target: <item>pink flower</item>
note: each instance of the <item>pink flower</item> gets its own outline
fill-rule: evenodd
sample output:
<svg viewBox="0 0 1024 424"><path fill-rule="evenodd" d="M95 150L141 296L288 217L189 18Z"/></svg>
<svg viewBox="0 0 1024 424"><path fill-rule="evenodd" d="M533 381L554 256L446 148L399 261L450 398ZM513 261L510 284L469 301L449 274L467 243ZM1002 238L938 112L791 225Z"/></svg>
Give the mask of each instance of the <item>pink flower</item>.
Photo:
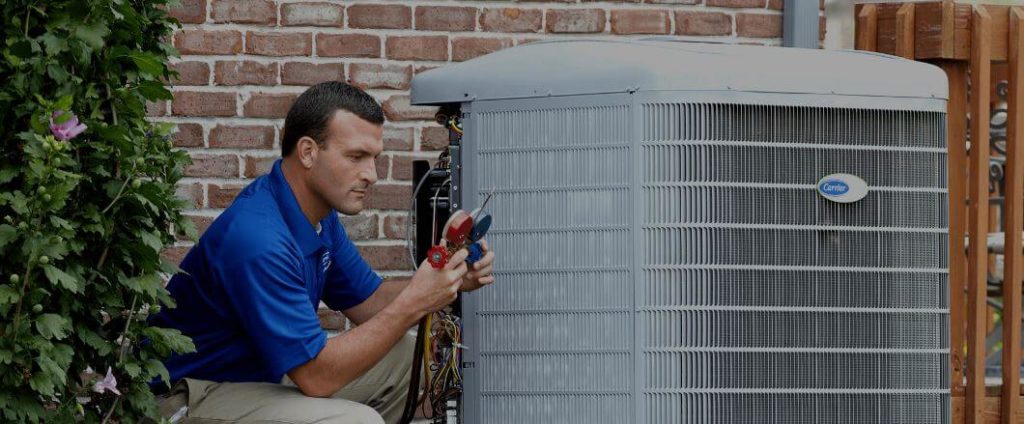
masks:
<svg viewBox="0 0 1024 424"><path fill-rule="evenodd" d="M67 141L75 137L84 131L88 127L84 124L81 124L78 119L77 116L69 112L70 118L61 124L54 123L54 119L59 117L67 112L59 110L55 111L50 119L50 129L55 138L62 141Z"/></svg>
<svg viewBox="0 0 1024 424"><path fill-rule="evenodd" d="M118 395L122 395L121 394L116 387L117 383L116 378L113 376L111 367L109 367L106 375L103 379L96 382L93 386L92 391L102 394L109 390L110 391Z"/></svg>

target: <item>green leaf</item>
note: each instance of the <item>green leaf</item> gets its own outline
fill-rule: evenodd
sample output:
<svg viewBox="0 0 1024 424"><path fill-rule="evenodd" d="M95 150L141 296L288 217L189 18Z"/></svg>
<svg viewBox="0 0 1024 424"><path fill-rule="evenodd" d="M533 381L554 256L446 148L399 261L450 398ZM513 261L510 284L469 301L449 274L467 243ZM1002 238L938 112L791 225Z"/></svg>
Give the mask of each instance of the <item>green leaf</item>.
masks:
<svg viewBox="0 0 1024 424"><path fill-rule="evenodd" d="M66 40L53 34L52 32L49 32L40 37L40 38L43 43L47 56L55 56L63 51L67 49L68 45Z"/></svg>
<svg viewBox="0 0 1024 424"><path fill-rule="evenodd" d="M129 56L142 72L155 76L159 76L163 74L164 66L161 61L157 59L154 55L140 52L133 52L129 54Z"/></svg>
<svg viewBox="0 0 1024 424"><path fill-rule="evenodd" d="M126 363L123 367L123 369L128 375L134 379L138 377L142 373L142 368L138 364L134 363Z"/></svg>
<svg viewBox="0 0 1024 424"><path fill-rule="evenodd" d="M52 265L43 265L42 268L48 280L53 284L64 288L74 293L80 293L82 289L77 278L70 275Z"/></svg>
<svg viewBox="0 0 1024 424"><path fill-rule="evenodd" d="M109 34L109 29L101 23L97 22L87 26L80 26L74 29L74 35L85 43L94 50L98 50L102 48L104 44L104 37Z"/></svg>
<svg viewBox="0 0 1024 424"><path fill-rule="evenodd" d="M4 364L7 365L11 363L13 358L13 352L9 350L4 349L0 349L0 364Z"/></svg>
<svg viewBox="0 0 1024 424"><path fill-rule="evenodd" d="M152 101L161 100L172 100L173 96L169 90L161 83L154 81L147 81L139 84L138 89L139 93L145 98Z"/></svg>
<svg viewBox="0 0 1024 424"><path fill-rule="evenodd" d="M76 326L76 332L77 337L90 347L96 350L96 353L101 356L105 356L109 354L113 351L113 344L102 338L95 332L84 326Z"/></svg>
<svg viewBox="0 0 1024 424"><path fill-rule="evenodd" d="M5 286L0 286L0 305L11 304L15 304L20 297L19 290L13 287L4 285Z"/></svg>
<svg viewBox="0 0 1024 424"><path fill-rule="evenodd" d="M148 359L145 364L145 371L147 376L150 377L159 376L164 383L169 385L170 381L169 373L165 366L161 361L154 359Z"/></svg>
<svg viewBox="0 0 1024 424"><path fill-rule="evenodd" d="M141 276L124 280L123 284L133 291L150 295L154 294L158 289L162 287L162 281L157 274L148 274Z"/></svg>
<svg viewBox="0 0 1024 424"><path fill-rule="evenodd" d="M18 237L18 231L13 225L4 224L0 226L0 248L2 248Z"/></svg>
<svg viewBox="0 0 1024 424"><path fill-rule="evenodd" d="M144 244L149 247L158 252L162 250L164 246L162 240L156 235L150 232L146 231L140 232L140 236Z"/></svg>
<svg viewBox="0 0 1024 424"><path fill-rule="evenodd" d="M42 372L37 372L32 374L31 378L29 380L30 387L40 394L46 396L54 394L55 385L50 375Z"/></svg>
<svg viewBox="0 0 1024 424"><path fill-rule="evenodd" d="M67 336L67 332L68 321L63 317L56 314L49 313L47 314L42 314L35 322L37 330L45 339L49 339L53 338L62 339Z"/></svg>

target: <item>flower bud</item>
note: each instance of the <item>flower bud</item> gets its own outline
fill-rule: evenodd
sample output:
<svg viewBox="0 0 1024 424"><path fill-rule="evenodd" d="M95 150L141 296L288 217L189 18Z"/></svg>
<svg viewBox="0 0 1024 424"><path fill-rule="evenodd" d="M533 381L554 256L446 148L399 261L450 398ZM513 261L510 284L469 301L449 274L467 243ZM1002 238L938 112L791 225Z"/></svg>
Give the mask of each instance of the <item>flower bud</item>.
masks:
<svg viewBox="0 0 1024 424"><path fill-rule="evenodd" d="M41 304L36 304L32 307L32 311L35 313L39 313L42 312L43 308Z"/></svg>
<svg viewBox="0 0 1024 424"><path fill-rule="evenodd" d="M9 277L9 282L13 284L18 283L20 280L20 276L17 274L11 274Z"/></svg>
<svg viewBox="0 0 1024 424"><path fill-rule="evenodd" d="M37 193L39 194L43 194L47 192L47 188L44 186L39 186L37 189Z"/></svg>
<svg viewBox="0 0 1024 424"><path fill-rule="evenodd" d="M132 188L137 189L140 187L141 187L142 182L140 179L136 178L131 183Z"/></svg>
<svg viewBox="0 0 1024 424"><path fill-rule="evenodd" d="M50 260L50 259L48 256L44 255L39 257L39 263L43 265L45 265L49 264Z"/></svg>
<svg viewBox="0 0 1024 424"><path fill-rule="evenodd" d="M52 200L52 196L51 195L47 193L48 194L43 194L42 199L44 202L48 202Z"/></svg>
<svg viewBox="0 0 1024 424"><path fill-rule="evenodd" d="M21 230L27 230L28 226L28 224L27 223L23 221L18 224L18 229Z"/></svg>

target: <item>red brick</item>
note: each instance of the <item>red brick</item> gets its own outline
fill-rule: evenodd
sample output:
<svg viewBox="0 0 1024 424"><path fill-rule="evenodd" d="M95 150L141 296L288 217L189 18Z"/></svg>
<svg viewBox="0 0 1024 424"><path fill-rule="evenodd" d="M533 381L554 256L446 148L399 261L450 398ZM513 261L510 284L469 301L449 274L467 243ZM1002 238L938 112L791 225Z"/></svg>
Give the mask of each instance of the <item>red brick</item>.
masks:
<svg viewBox="0 0 1024 424"><path fill-rule="evenodd" d="M342 27L344 20L344 9L341 5L317 3L286 3L281 6L281 26L311 26Z"/></svg>
<svg viewBox="0 0 1024 424"><path fill-rule="evenodd" d="M207 186L208 196L208 208L219 209L227 208L231 204L241 191L245 188L244 184L210 184Z"/></svg>
<svg viewBox="0 0 1024 424"><path fill-rule="evenodd" d="M317 312L320 323L321 329L331 331L342 331L348 329L348 320L343 313L325 308L321 308Z"/></svg>
<svg viewBox="0 0 1024 424"><path fill-rule="evenodd" d="M375 160L375 166L377 175L379 179L383 180L388 177L388 170L390 166L390 155L382 155Z"/></svg>
<svg viewBox="0 0 1024 424"><path fill-rule="evenodd" d="M532 32L539 32L542 28L543 14L541 10L535 9L503 8L483 9L480 18L480 26L483 31L490 32L525 33Z"/></svg>
<svg viewBox="0 0 1024 424"><path fill-rule="evenodd" d="M386 88L404 90L409 88L412 75L412 65L392 65L370 64L355 63L350 65L350 83L351 83L363 89Z"/></svg>
<svg viewBox="0 0 1024 424"><path fill-rule="evenodd" d="M184 175L190 177L212 177L235 178L239 176L239 168L238 157L233 154L222 154L218 155L210 154L192 154L192 164L187 166L184 170Z"/></svg>
<svg viewBox="0 0 1024 424"><path fill-rule="evenodd" d="M211 130L209 141L210 148L236 148L259 149L269 149L273 147L274 143L274 126L248 125L241 125L237 126L229 125L219 125Z"/></svg>
<svg viewBox="0 0 1024 424"><path fill-rule="evenodd" d="M181 123L177 125L177 132L172 135L173 143L175 147L202 147L204 143L203 134L203 129L200 124L192 123Z"/></svg>
<svg viewBox="0 0 1024 424"><path fill-rule="evenodd" d="M297 94L283 94L253 93L250 98L245 104L243 108L245 117L273 118L285 118L289 109L297 97Z"/></svg>
<svg viewBox="0 0 1024 424"><path fill-rule="evenodd" d="M197 29L193 30L183 30L175 34L174 39L174 45L182 55L229 55L241 53L242 47L242 34L237 31L211 31Z"/></svg>
<svg viewBox="0 0 1024 424"><path fill-rule="evenodd" d="M273 163L279 158L275 156L265 157L267 156L245 156L245 166L244 177L249 178L255 178L268 173L272 170Z"/></svg>
<svg viewBox="0 0 1024 424"><path fill-rule="evenodd" d="M339 35L325 34L317 34L317 55L327 57L381 57L381 51L380 39L378 36L365 34L343 34Z"/></svg>
<svg viewBox="0 0 1024 424"><path fill-rule="evenodd" d="M449 131L445 128L438 126L434 126L430 127L426 127L421 130L421 150L426 151L436 151L441 150L447 147L449 142Z"/></svg>
<svg viewBox="0 0 1024 424"><path fill-rule="evenodd" d="M364 214L359 214L352 216L343 216L340 218L343 226L349 238L355 240L366 240L378 238L378 219L376 215Z"/></svg>
<svg viewBox="0 0 1024 424"><path fill-rule="evenodd" d="M824 41L826 34L826 26L827 24L826 19L824 16L820 16L819 19L819 41Z"/></svg>
<svg viewBox="0 0 1024 424"><path fill-rule="evenodd" d="M197 85L202 86L208 85L210 73L209 67L205 62L191 61L185 61L172 64L168 64L169 68L179 73L179 76L171 78L171 85L188 86L193 86Z"/></svg>
<svg viewBox="0 0 1024 424"><path fill-rule="evenodd" d="M411 184L375 184L370 187L365 200L366 208L375 209L407 210L411 201L412 189Z"/></svg>
<svg viewBox="0 0 1024 424"><path fill-rule="evenodd" d="M452 61L458 62L467 60L513 46L513 39L501 38L488 38L466 37L464 38L455 38L452 42Z"/></svg>
<svg viewBox="0 0 1024 424"><path fill-rule="evenodd" d="M211 12L211 17L214 22L221 23L231 23L250 24L273 25L277 24L277 9L274 2L265 0L213 0Z"/></svg>
<svg viewBox="0 0 1024 424"><path fill-rule="evenodd" d="M317 64L302 62L288 62L283 65L281 72L281 80L283 85L298 85L309 86L326 81L345 81L344 65L339 63L323 64Z"/></svg>
<svg viewBox="0 0 1024 424"><path fill-rule="evenodd" d="M737 35L743 37L766 38L773 38L782 37L782 15L756 14L739 13L736 17L736 31Z"/></svg>
<svg viewBox="0 0 1024 424"><path fill-rule="evenodd" d="M146 116L148 117L167 116L167 107L168 101L146 101L145 105L146 109Z"/></svg>
<svg viewBox="0 0 1024 424"><path fill-rule="evenodd" d="M414 128L401 128L395 127L385 124L383 131L383 144L385 150L394 151L409 151L413 150L413 140Z"/></svg>
<svg viewBox="0 0 1024 424"><path fill-rule="evenodd" d="M246 47L246 52L251 54L269 56L308 56L312 54L312 38L311 34L305 33L274 33L268 32L262 33L252 32L248 32L246 36L247 40Z"/></svg>
<svg viewBox="0 0 1024 424"><path fill-rule="evenodd" d="M784 0L769 0L767 6L770 9L779 10L783 10L784 2Z"/></svg>
<svg viewBox="0 0 1024 424"><path fill-rule="evenodd" d="M278 63L263 63L251 61L217 61L215 64L215 84L220 85L276 85L278 78Z"/></svg>
<svg viewBox="0 0 1024 424"><path fill-rule="evenodd" d="M386 118L392 121L417 120L432 120L438 109L437 107L429 106L416 106L410 105L410 97L407 95L395 95L384 101L382 105Z"/></svg>
<svg viewBox="0 0 1024 424"><path fill-rule="evenodd" d="M386 39L386 52L387 58L397 60L427 60L444 61L448 60L448 43L447 36L391 36Z"/></svg>
<svg viewBox="0 0 1024 424"><path fill-rule="evenodd" d="M415 13L416 17L415 25L417 30L456 31L473 31L476 27L476 8L470 7L426 6L418 6Z"/></svg>
<svg viewBox="0 0 1024 424"><path fill-rule="evenodd" d="M175 196L187 202L191 207L196 209L204 207L203 185L199 183L179 183L176 187Z"/></svg>
<svg viewBox="0 0 1024 424"><path fill-rule="evenodd" d="M237 95L233 93L209 92L195 92L179 91L173 93L174 99L172 103L172 114L176 116L216 116L227 117L236 115L236 99Z"/></svg>
<svg viewBox="0 0 1024 424"><path fill-rule="evenodd" d="M715 12L706 12L676 11L676 34L681 35L717 36L726 35L731 35L733 25L731 16L725 13Z"/></svg>
<svg viewBox="0 0 1024 424"><path fill-rule="evenodd" d="M206 8L207 0L180 0L180 4L176 7L169 9L169 15L179 20L180 23L187 24L196 24L205 22L207 14Z"/></svg>
<svg viewBox="0 0 1024 424"><path fill-rule="evenodd" d="M393 246L358 246L360 253L371 267L375 270L382 271L405 270L411 270L412 268L407 248L403 245L395 245Z"/></svg>
<svg viewBox="0 0 1024 424"><path fill-rule="evenodd" d="M706 5L716 7L741 8L762 8L766 7L766 0L706 0Z"/></svg>
<svg viewBox="0 0 1024 424"><path fill-rule="evenodd" d="M191 248L191 246L171 246L166 248L162 253L161 251L161 257L174 264L179 265Z"/></svg>
<svg viewBox="0 0 1024 424"><path fill-rule="evenodd" d="M552 9L547 11L546 22L547 32L556 33L599 33L604 31L605 27L606 15L604 10L600 9Z"/></svg>
<svg viewBox="0 0 1024 424"><path fill-rule="evenodd" d="M386 216L383 222L384 238L399 239L405 240L407 228L406 230L407 216Z"/></svg>
<svg viewBox="0 0 1024 424"><path fill-rule="evenodd" d="M662 4L678 4L689 5L698 4L704 0L646 0L647 3Z"/></svg>
<svg viewBox="0 0 1024 424"><path fill-rule="evenodd" d="M408 6L400 5L362 4L350 5L347 10L348 16L348 24L350 28L395 29L409 29L412 25L412 14L411 10Z"/></svg>
<svg viewBox="0 0 1024 424"><path fill-rule="evenodd" d="M665 10L616 10L611 12L611 32L617 34L669 34L671 31L671 22L669 12Z"/></svg>
<svg viewBox="0 0 1024 424"><path fill-rule="evenodd" d="M391 166L390 179L404 181L408 180L411 181L413 177L413 169L412 162L416 159L411 157L393 155L391 159Z"/></svg>

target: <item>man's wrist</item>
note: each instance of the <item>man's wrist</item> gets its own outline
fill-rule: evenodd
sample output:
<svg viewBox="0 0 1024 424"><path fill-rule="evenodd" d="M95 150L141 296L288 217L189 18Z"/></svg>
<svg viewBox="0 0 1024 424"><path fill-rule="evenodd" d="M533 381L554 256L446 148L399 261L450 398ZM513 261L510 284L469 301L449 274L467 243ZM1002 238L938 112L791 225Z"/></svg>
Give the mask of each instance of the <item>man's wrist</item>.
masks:
<svg viewBox="0 0 1024 424"><path fill-rule="evenodd" d="M420 320L424 314L420 312L412 305L408 305L406 300L400 295L381 311L380 315L385 320L395 322L399 322L405 327L410 327Z"/></svg>

